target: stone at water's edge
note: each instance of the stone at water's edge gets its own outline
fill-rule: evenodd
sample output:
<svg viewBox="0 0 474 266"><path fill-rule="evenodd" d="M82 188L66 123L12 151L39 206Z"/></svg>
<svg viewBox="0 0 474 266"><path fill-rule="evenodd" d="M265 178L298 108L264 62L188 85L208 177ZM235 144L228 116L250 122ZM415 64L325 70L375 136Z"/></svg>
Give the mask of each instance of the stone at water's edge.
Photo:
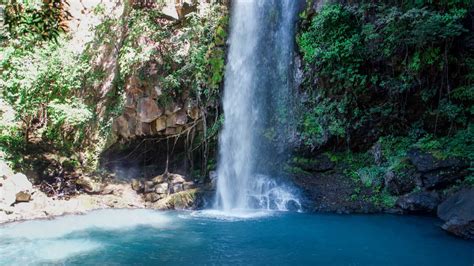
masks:
<svg viewBox="0 0 474 266"><path fill-rule="evenodd" d="M92 178L81 176L77 181L76 179L76 184L82 187L87 193L91 193L95 194L100 193L103 189L102 184L99 183L91 179Z"/></svg>
<svg viewBox="0 0 474 266"><path fill-rule="evenodd" d="M396 205L406 212L411 213L434 213L440 201L438 193L434 192L414 192L401 197L397 200Z"/></svg>
<svg viewBox="0 0 474 266"><path fill-rule="evenodd" d="M441 227L447 231L461 237L470 239L474 239L474 188L462 190L451 196L438 206L438 212L437 210L438 217L445 221L445 224Z"/></svg>
<svg viewBox="0 0 474 266"><path fill-rule="evenodd" d="M168 185L167 183L163 183L161 184L157 186L156 185L155 191L156 193L161 194L167 194L168 192Z"/></svg>
<svg viewBox="0 0 474 266"><path fill-rule="evenodd" d="M150 180L143 181L143 189L138 189L142 181L136 180L132 180L131 186L134 191L141 195L146 203L146 207L156 209L194 209L202 205L203 200L201 199L202 195L206 194L207 188L199 186L192 181L188 181L184 176L178 174L166 173L165 174L157 176Z"/></svg>
<svg viewBox="0 0 474 266"><path fill-rule="evenodd" d="M116 208L144 208L145 204L141 196L131 189L130 185L122 184L109 184L104 189L108 194L83 194L73 197L68 200L51 198L41 191L33 187L30 200L13 206L3 206L0 200L0 224L9 222L36 219L49 218L66 214L74 214L83 213L97 209ZM21 195L22 197L27 195Z"/></svg>
<svg viewBox="0 0 474 266"><path fill-rule="evenodd" d="M141 197L127 185L121 184L110 184L103 188L103 184L94 181L90 178L86 177L81 177L77 183L92 195L84 194L73 197L67 200L48 197L45 193L34 187L25 175L20 173L14 174L12 170L4 163L0 160L0 224L15 221L45 218L74 213L82 213L96 209L113 208L145 208L144 203Z"/></svg>
<svg viewBox="0 0 474 266"><path fill-rule="evenodd" d="M155 183L152 181L145 181L144 184L144 193L150 193L154 191L154 189Z"/></svg>
<svg viewBox="0 0 474 266"><path fill-rule="evenodd" d="M156 202L162 198L159 194L155 193L151 192L153 193L149 193L145 194L145 201L148 202Z"/></svg>
<svg viewBox="0 0 474 266"><path fill-rule="evenodd" d="M139 191L142 189L143 189L143 185L142 184L139 180L135 179L132 179L132 181L131 185L133 190L138 192Z"/></svg>
<svg viewBox="0 0 474 266"><path fill-rule="evenodd" d="M31 199L31 194L27 192L21 191L16 194L16 203L27 202L29 202Z"/></svg>
<svg viewBox="0 0 474 266"><path fill-rule="evenodd" d="M0 179L1 186L0 187L0 206L10 206L16 202L16 197L17 193L22 192L31 192L33 189L32 183L30 182L24 174L19 173Z"/></svg>

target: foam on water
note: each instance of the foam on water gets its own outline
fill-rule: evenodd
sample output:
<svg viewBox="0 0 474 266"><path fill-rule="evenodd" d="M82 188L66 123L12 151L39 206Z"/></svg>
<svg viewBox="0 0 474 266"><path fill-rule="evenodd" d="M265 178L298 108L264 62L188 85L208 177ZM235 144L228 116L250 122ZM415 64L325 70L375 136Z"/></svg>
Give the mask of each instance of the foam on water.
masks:
<svg viewBox="0 0 474 266"><path fill-rule="evenodd" d="M106 245L100 242L82 238L68 239L55 238L47 239L36 239L34 240L22 238L7 238L5 239L0 239L0 248L1 252L0 261L0 265L32 265L48 263L56 263L71 257L96 252L100 252ZM51 221L43 221L44 225L46 225Z"/></svg>
<svg viewBox="0 0 474 266"><path fill-rule="evenodd" d="M200 218L212 219L231 222L238 221L255 219L259 219L275 215L277 212L266 210L244 209L232 209L231 211L227 211L214 209L207 210L195 211L189 214L191 217Z"/></svg>
<svg viewBox="0 0 474 266"><path fill-rule="evenodd" d="M63 216L46 223L40 220L22 222L7 225L0 228L0 239L9 238L42 239L59 238L75 232L82 231L95 228L105 230L124 230L143 225L159 227L169 224L171 218L162 213L149 210L106 210L94 211L86 215Z"/></svg>
<svg viewBox="0 0 474 266"><path fill-rule="evenodd" d="M0 249L3 253L0 257L0 265L6 264L11 265L28 264L49 263L64 260L70 257L99 251L107 245L98 241L90 240L88 232L92 230L113 231L119 231L130 230L140 226L148 226L156 228L164 228L172 223L173 218L165 213L149 210L100 210L83 215L73 215L60 217L53 220L39 220L22 222L5 225L0 227Z"/></svg>
<svg viewBox="0 0 474 266"><path fill-rule="evenodd" d="M68 257L84 253L88 253L94 251L98 251L103 245L99 243L94 241L77 239L78 240L60 240L44 241L39 247L35 247L34 254L43 260L62 260Z"/></svg>

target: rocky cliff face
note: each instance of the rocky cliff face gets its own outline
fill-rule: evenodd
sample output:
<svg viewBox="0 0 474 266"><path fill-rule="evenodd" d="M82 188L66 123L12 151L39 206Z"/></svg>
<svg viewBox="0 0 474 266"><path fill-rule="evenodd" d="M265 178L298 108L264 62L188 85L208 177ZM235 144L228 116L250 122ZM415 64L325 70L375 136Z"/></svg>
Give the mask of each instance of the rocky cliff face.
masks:
<svg viewBox="0 0 474 266"><path fill-rule="evenodd" d="M172 136L181 133L190 128L198 125L201 114L201 110L192 98L185 93L173 101L166 104L161 104L158 102L159 98L163 93L158 84L152 84L141 86L134 76L126 85L124 111L120 116L114 119L112 131L117 137L123 140L127 140L145 136Z"/></svg>
<svg viewBox="0 0 474 266"><path fill-rule="evenodd" d="M168 161L174 162L178 160L184 162L183 173L189 171L195 163L203 170L208 159L201 160L194 152L198 152L208 157L209 152L207 131L218 121L219 92L224 68L228 1L185 1L154 3L147 1L111 1L107 2L82 4L81 12L73 12L72 26L74 39L83 36L83 41L78 43L78 47L83 47L83 53L91 58L93 71L92 82L78 94L94 107L97 117L84 146L95 159L99 155L105 167L111 170L127 167L139 169L144 165L167 165ZM143 147L136 146L147 138L147 147L154 146L153 152L158 153L155 160L143 163L145 157L151 158L151 154L144 155L148 150L143 151ZM97 20L87 23L95 27L94 33L87 32L82 24L84 14L96 14ZM133 150L137 151L137 156L126 157ZM135 166L129 165L130 160L134 162ZM179 159L175 159L179 155L183 156ZM114 161L112 167L109 161Z"/></svg>

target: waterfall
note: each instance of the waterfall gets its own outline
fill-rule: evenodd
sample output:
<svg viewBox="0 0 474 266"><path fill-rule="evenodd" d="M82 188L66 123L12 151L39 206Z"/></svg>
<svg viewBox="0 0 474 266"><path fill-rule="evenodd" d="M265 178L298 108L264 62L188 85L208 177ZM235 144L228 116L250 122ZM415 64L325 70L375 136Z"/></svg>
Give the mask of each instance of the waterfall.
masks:
<svg viewBox="0 0 474 266"><path fill-rule="evenodd" d="M276 210L299 209L300 204L294 190L282 180L280 168L283 164L286 154L287 141L292 128L291 119L291 108L289 103L293 84L293 59L295 27L299 0L233 0L232 5L232 15L229 41L230 45L225 80L225 87L223 99L224 125L219 140L219 160L217 174L216 208L224 211L258 209Z"/></svg>

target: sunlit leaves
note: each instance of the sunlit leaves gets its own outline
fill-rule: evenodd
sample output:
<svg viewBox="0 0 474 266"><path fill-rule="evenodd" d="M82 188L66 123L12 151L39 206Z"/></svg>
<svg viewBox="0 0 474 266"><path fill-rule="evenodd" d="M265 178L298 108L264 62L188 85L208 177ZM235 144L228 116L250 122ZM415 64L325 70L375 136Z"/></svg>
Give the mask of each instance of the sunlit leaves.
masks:
<svg viewBox="0 0 474 266"><path fill-rule="evenodd" d="M61 33L67 31L68 26L67 22L71 17L71 15L67 9L69 5L68 1L62 0L30 1L23 1L20 3L14 0L9 0L6 6L6 19L5 21L8 26L10 34L12 38L23 38L32 42L45 41L51 40L56 41L59 37Z"/></svg>

